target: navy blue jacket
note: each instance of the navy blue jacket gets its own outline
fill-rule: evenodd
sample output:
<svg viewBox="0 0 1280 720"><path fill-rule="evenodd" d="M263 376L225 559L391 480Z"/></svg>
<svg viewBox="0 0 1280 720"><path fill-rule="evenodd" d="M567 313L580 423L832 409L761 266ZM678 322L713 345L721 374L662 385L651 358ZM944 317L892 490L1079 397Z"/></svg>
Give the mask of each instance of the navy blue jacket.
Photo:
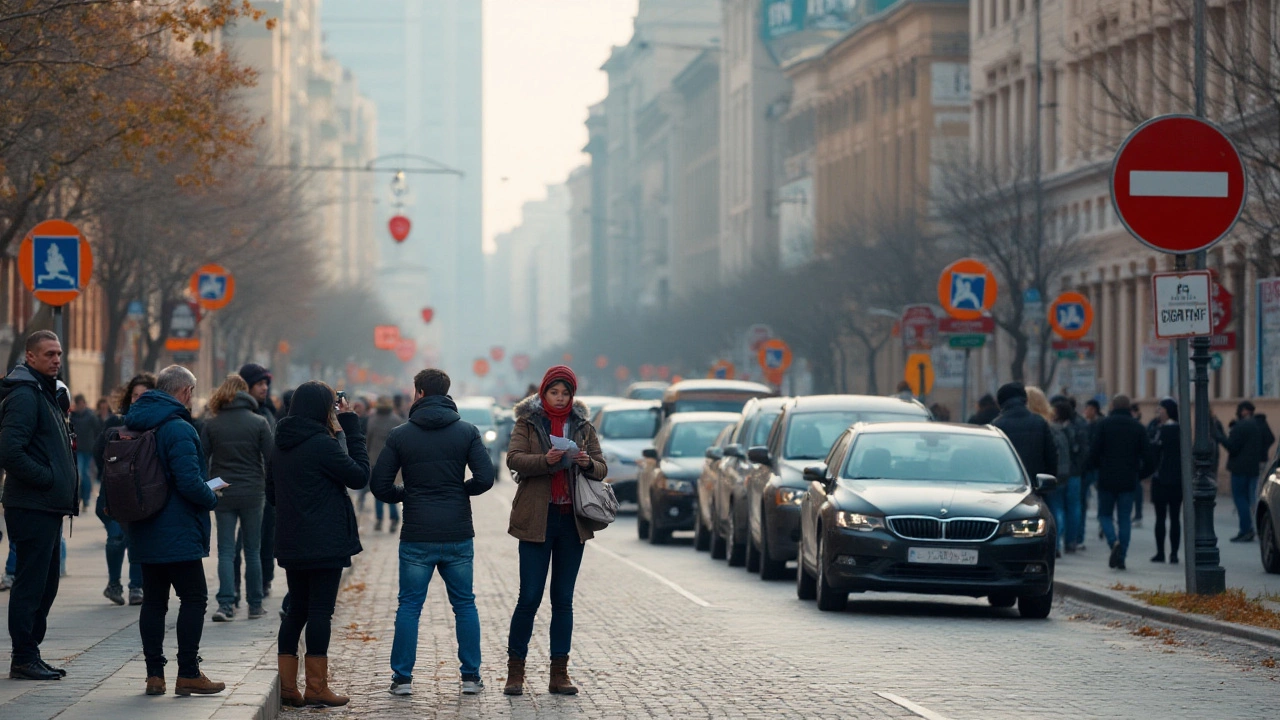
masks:
<svg viewBox="0 0 1280 720"><path fill-rule="evenodd" d="M52 379L45 377L41 379L26 364L17 366L0 384L0 464L7 473L1 501L7 508L19 508L63 515L77 515L79 508L79 483L76 460L72 451L71 434L57 401Z"/></svg>
<svg viewBox="0 0 1280 720"><path fill-rule="evenodd" d="M130 430L141 431L156 429L157 448L171 484L167 504L158 514L146 520L130 523L129 530L134 561L149 564L173 563L201 559L209 555L211 531L210 512L217 504L217 496L207 485L207 464L196 429L192 426L190 412L173 396L157 390L149 390L133 403L125 419L125 424Z"/></svg>

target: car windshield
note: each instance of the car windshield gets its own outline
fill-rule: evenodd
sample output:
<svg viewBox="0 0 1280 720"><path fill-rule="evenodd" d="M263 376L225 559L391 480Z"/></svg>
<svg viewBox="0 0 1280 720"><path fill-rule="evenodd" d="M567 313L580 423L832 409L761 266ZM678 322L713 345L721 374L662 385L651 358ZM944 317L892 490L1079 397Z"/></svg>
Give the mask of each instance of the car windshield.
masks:
<svg viewBox="0 0 1280 720"><path fill-rule="evenodd" d="M603 413L599 432L602 437L619 440L646 439L652 439L658 431L660 417L656 409L639 409L635 410L621 410Z"/></svg>
<svg viewBox="0 0 1280 720"><path fill-rule="evenodd" d="M858 422L925 422L927 417L898 413L853 411L829 411L821 412L798 413L791 416L784 449L784 458L795 460L825 460L836 439L851 425Z"/></svg>
<svg viewBox="0 0 1280 720"><path fill-rule="evenodd" d="M746 403L750 400L750 396L743 395L740 399L688 399L676 401L672 406L672 412L676 413L691 412L741 412Z"/></svg>
<svg viewBox="0 0 1280 720"><path fill-rule="evenodd" d="M644 400L661 400L665 392L664 388L653 387L655 388L636 388L629 391L628 396L629 399Z"/></svg>
<svg viewBox="0 0 1280 720"><path fill-rule="evenodd" d="M780 413L778 412L772 412L770 413L761 413L758 417L755 425L752 430L752 434L746 447L766 446L773 425Z"/></svg>
<svg viewBox="0 0 1280 720"><path fill-rule="evenodd" d="M677 424L672 430L663 456L675 458L703 456L708 448L714 445L717 437L726 426L725 422L688 422Z"/></svg>
<svg viewBox="0 0 1280 720"><path fill-rule="evenodd" d="M1012 448L1003 438L940 432L886 432L861 434L857 439L842 474L843 478L858 479L964 482L1020 485L1025 483L1024 473Z"/></svg>
<svg viewBox="0 0 1280 720"><path fill-rule="evenodd" d="M457 410L463 420L477 426L490 426L494 425L494 417L491 409L484 407L462 407Z"/></svg>

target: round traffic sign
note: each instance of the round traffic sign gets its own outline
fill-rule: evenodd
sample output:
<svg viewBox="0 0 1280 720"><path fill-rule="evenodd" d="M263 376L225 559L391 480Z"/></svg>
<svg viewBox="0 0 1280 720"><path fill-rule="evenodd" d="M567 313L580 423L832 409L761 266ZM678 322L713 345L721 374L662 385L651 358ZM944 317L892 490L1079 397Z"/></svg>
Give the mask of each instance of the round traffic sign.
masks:
<svg viewBox="0 0 1280 720"><path fill-rule="evenodd" d="M938 296L940 304L951 317L963 320L976 320L993 307L997 296L997 283L994 276L984 263L970 258L965 258L949 264L942 272L938 282Z"/></svg>
<svg viewBox="0 0 1280 720"><path fill-rule="evenodd" d="M512 357L512 367L518 372L524 372L530 367L530 357L526 354L519 354Z"/></svg>
<svg viewBox="0 0 1280 720"><path fill-rule="evenodd" d="M607 368L609 364L609 360L607 356L603 355L598 355L595 363L597 368L602 370Z"/></svg>
<svg viewBox="0 0 1280 720"><path fill-rule="evenodd" d="M913 353L908 356L904 366L904 379L911 388L913 395L920 397L931 393L935 380L935 373L931 357L928 353Z"/></svg>
<svg viewBox="0 0 1280 720"><path fill-rule="evenodd" d="M62 306L76 299L91 281L93 263L92 250L82 233L73 224L60 220L49 220L37 224L24 238L19 248L18 269L23 283L39 302L52 306Z"/></svg>
<svg viewBox="0 0 1280 720"><path fill-rule="evenodd" d="M1132 235L1151 248L1168 253L1191 253L1211 247L1229 233L1241 214L1247 193L1246 178L1241 158L1234 144L1222 130L1204 119L1186 115L1163 115L1139 125L1120 146L1113 163L1110 180L1112 202L1118 217Z"/></svg>
<svg viewBox="0 0 1280 720"><path fill-rule="evenodd" d="M720 360L711 366L708 376L710 378L730 380L735 379L736 372L736 368L734 364L727 360Z"/></svg>
<svg viewBox="0 0 1280 720"><path fill-rule="evenodd" d="M505 356L505 349L500 346L495 346L490 349L490 356L494 362L501 362Z"/></svg>
<svg viewBox="0 0 1280 720"><path fill-rule="evenodd" d="M786 342L778 338L772 338L761 344L757 356L760 367L767 372L783 373L789 368L793 360L792 351Z"/></svg>
<svg viewBox="0 0 1280 720"><path fill-rule="evenodd" d="M1071 340L1083 338L1088 332L1091 327L1094 317L1094 312L1091 304L1085 296L1076 292L1064 292L1051 303L1048 309L1048 320L1053 331L1061 338Z"/></svg>
<svg viewBox="0 0 1280 720"><path fill-rule="evenodd" d="M417 344L415 339L402 337L399 341L394 352L397 358L402 362L410 362L417 353Z"/></svg>
<svg viewBox="0 0 1280 720"><path fill-rule="evenodd" d="M205 310L218 310L227 306L234 297L235 289L235 277L222 266L217 264L208 264L203 266L193 274L190 280L190 289L198 305Z"/></svg>
<svg viewBox="0 0 1280 720"><path fill-rule="evenodd" d="M477 358L473 364L473 372L479 377L483 378L490 372L490 365L488 360L484 358Z"/></svg>

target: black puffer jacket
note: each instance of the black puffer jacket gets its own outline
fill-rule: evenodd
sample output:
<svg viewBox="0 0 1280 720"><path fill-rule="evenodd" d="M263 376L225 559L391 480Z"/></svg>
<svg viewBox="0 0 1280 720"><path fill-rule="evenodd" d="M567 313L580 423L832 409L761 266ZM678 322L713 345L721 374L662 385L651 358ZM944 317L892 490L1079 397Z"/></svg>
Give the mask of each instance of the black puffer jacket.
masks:
<svg viewBox="0 0 1280 720"><path fill-rule="evenodd" d="M1098 471L1098 490L1116 493L1134 491L1140 478L1149 476L1153 471L1148 434L1142 424L1126 408L1114 410L1106 417L1096 423L1091 454L1091 466Z"/></svg>
<svg viewBox="0 0 1280 720"><path fill-rule="evenodd" d="M215 415L204 423L200 436L204 451L209 460L209 478L220 477L230 485L222 491L218 510L242 510L261 506L265 495L266 460L273 453L273 434L269 422L257 413L258 403L250 394L241 392Z"/></svg>
<svg viewBox="0 0 1280 720"><path fill-rule="evenodd" d="M392 430L374 468L371 489L375 496L384 502L403 502L401 537L403 542L458 542L474 537L470 498L488 491L493 485L494 469L478 428L462 420L453 401L445 396L430 396L417 401L411 409L408 422ZM394 485L397 472L402 473L403 487ZM464 479L468 466L473 474L471 480Z"/></svg>
<svg viewBox="0 0 1280 720"><path fill-rule="evenodd" d="M1011 441L1027 472L1033 478L1039 474L1057 475L1058 471L1058 454L1051 428L1045 419L1030 412L1023 398L1013 398L1005 401L1001 408L1001 413L991 424L1005 433Z"/></svg>
<svg viewBox="0 0 1280 720"><path fill-rule="evenodd" d="M71 434L57 401L56 388L52 380L39 375L24 364L17 366L0 384L0 464L7 474L0 502L6 507L40 511L62 515L77 515L79 508L79 483L77 467L71 444Z"/></svg>
<svg viewBox="0 0 1280 720"><path fill-rule="evenodd" d="M1232 426L1228 436L1217 438L1228 451L1227 469L1234 475L1258 476L1260 472L1261 466L1268 458L1269 447L1275 440L1263 417L1262 422L1256 417L1238 419Z"/></svg>
<svg viewBox="0 0 1280 720"><path fill-rule="evenodd" d="M360 431L356 413L343 413L337 417L346 435L346 452L322 423L307 417L287 416L276 425L275 444L267 477L267 500L276 507L275 556L283 568L347 567L350 563L350 557L361 552L356 517L347 490L366 487L369 476L369 463L364 435Z"/></svg>
<svg viewBox="0 0 1280 720"><path fill-rule="evenodd" d="M1177 422L1161 424L1157 434L1157 453L1159 458L1152 483L1154 493L1157 488L1163 490L1161 498L1181 497L1182 479L1180 428Z"/></svg>

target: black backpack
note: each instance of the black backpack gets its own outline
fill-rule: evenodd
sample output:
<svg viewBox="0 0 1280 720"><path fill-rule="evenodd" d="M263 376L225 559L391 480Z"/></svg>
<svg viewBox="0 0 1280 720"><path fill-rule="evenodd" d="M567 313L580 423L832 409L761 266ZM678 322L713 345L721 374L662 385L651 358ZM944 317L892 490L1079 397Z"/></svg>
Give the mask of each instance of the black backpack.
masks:
<svg viewBox="0 0 1280 720"><path fill-rule="evenodd" d="M107 431L103 453L102 492L105 498L106 514L118 522L134 522L148 519L159 513L167 503L169 491L167 474L158 451L155 429L140 432L117 426Z"/></svg>

